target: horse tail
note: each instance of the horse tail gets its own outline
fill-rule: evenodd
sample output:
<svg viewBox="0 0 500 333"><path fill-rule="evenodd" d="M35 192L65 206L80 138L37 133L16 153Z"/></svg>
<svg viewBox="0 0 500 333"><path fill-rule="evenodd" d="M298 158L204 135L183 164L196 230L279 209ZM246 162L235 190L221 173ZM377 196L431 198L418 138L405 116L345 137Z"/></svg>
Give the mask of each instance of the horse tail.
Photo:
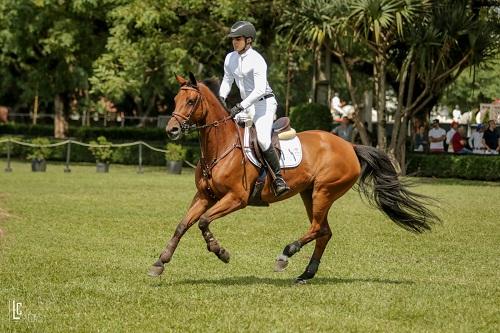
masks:
<svg viewBox="0 0 500 333"><path fill-rule="evenodd" d="M371 205L381 210L394 222L399 226L411 232L420 233L431 230L431 225L437 222L441 222L440 218L424 206L434 201L431 198L408 190L410 184L399 179L396 171L388 155L382 151L376 148L368 146L355 145L354 149L361 165L361 173L358 182L357 191L366 197Z"/></svg>

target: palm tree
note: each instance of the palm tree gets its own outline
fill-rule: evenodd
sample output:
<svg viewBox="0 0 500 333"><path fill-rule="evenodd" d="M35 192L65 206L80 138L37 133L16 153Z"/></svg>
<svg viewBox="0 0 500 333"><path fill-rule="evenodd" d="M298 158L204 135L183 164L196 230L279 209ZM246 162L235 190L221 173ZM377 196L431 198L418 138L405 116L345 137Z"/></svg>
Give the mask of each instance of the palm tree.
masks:
<svg viewBox="0 0 500 333"><path fill-rule="evenodd" d="M359 54L364 52L363 47L357 44L346 18L349 10L348 1L310 0L305 0L301 1L295 1L287 7L282 17L284 23L280 26L280 30L286 32L290 43L294 47L298 45L309 47L317 54L326 52L328 57L334 55L339 62L343 70L350 96L354 109L354 122L359 131L362 143L368 145L370 144L370 140L360 116L358 98L352 76L352 67L355 62L364 58ZM330 73L329 66L325 66L329 70L325 75L328 81L330 81ZM316 89L313 83L313 92Z"/></svg>
<svg viewBox="0 0 500 333"><path fill-rule="evenodd" d="M482 64L489 59L493 59L499 51L499 32L498 15L477 16L469 5L467 0L447 0L434 5L414 24L405 26L404 33L395 47L398 52L392 52L390 61L395 65L391 68L398 74L399 98L389 151L398 160L403 172L405 163L405 146L408 120L417 114L428 111L451 83L467 68L474 67Z"/></svg>
<svg viewBox="0 0 500 333"><path fill-rule="evenodd" d="M348 20L353 26L358 37L365 42L373 54L373 67L375 87L375 94L377 101L378 127L378 146L382 149L386 149L385 120L385 106L387 63L390 49L396 44L398 37L402 36L404 30L403 26L413 24L429 6L430 0L352 0L350 6L350 14Z"/></svg>

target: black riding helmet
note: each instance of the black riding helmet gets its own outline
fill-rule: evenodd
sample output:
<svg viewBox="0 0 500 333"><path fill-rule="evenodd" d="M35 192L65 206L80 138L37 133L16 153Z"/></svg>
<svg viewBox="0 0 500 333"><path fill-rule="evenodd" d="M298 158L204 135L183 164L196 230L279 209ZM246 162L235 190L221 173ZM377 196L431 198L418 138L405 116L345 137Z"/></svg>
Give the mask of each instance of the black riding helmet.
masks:
<svg viewBox="0 0 500 333"><path fill-rule="evenodd" d="M249 37L255 40L256 35L256 31L255 28L252 23L251 23L247 21L238 21L232 25L230 32L228 35L230 38L243 36L243 37L247 38Z"/></svg>

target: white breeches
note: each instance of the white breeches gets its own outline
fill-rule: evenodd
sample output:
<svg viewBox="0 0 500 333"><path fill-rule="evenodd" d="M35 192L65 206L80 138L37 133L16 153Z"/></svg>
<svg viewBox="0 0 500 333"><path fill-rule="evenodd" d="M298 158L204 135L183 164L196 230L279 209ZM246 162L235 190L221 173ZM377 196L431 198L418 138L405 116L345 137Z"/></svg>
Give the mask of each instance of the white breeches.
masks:
<svg viewBox="0 0 500 333"><path fill-rule="evenodd" d="M271 143L271 136L272 126L274 119L277 107L277 100L273 97L268 98L257 102L253 105L248 108L248 113L250 117L252 117L256 130L257 134L257 140L260 147L264 152L270 147Z"/></svg>

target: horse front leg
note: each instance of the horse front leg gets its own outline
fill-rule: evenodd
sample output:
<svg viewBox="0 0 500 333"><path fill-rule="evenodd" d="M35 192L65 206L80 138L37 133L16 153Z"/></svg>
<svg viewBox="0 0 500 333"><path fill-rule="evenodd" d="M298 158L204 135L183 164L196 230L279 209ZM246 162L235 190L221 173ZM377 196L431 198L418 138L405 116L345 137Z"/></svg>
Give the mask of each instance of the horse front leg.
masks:
<svg viewBox="0 0 500 333"><path fill-rule="evenodd" d="M209 228L209 224L216 219L224 216L239 209L244 207L245 203L236 194L228 193L212 207L200 217L198 226L207 245L208 251L213 252L219 259L225 263L228 263L230 258L230 253L222 247Z"/></svg>
<svg viewBox="0 0 500 333"><path fill-rule="evenodd" d="M150 268L147 275L154 277L161 275L164 270L164 265L170 261L180 240L185 233L193 224L197 222L201 215L207 211L213 204L214 202L197 193L195 196L187 213L180 223L176 227L174 234L167 244L165 248L162 252L159 258Z"/></svg>

